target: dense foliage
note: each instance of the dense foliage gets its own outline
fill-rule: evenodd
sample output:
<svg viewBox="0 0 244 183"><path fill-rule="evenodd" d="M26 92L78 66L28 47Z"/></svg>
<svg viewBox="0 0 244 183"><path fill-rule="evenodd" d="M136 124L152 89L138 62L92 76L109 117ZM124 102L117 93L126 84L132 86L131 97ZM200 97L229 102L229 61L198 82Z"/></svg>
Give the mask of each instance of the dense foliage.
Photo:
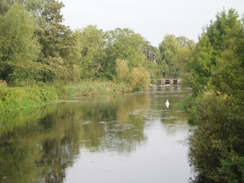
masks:
<svg viewBox="0 0 244 183"><path fill-rule="evenodd" d="M99 94L110 94L133 90L147 89L151 79L163 77L186 77L193 90L193 97L188 109L190 113L189 122L199 125L190 141L191 148L190 157L191 163L199 174L197 179L223 183L228 182L235 183L244 182L244 158L243 129L244 125L243 112L244 93L243 89L244 77L244 26L235 10L224 11L218 14L215 21L211 21L210 25L206 27L197 44L185 37L177 37L173 35L166 35L158 48L154 47L139 34L129 29L116 28L115 30L105 31L91 25L75 31L62 24L63 17L60 13L64 4L55 0L10 0L0 0L0 111L8 109L20 109L24 107L31 107L41 104L58 97L56 90L45 86L73 83L63 88L59 94L66 97ZM107 82L90 85L93 80L111 80L120 84ZM10 86L14 86L17 88L7 88L6 83ZM79 82L82 80L89 80L86 82Z"/></svg>
<svg viewBox="0 0 244 183"><path fill-rule="evenodd" d="M130 70L127 63L129 62L126 60L122 60L118 59L116 62L116 68L117 80L121 82L123 82L129 84L129 86L131 86L134 91L143 90L148 89L150 82L150 73L143 67L135 67L131 69Z"/></svg>
<svg viewBox="0 0 244 183"><path fill-rule="evenodd" d="M42 88L33 88L35 87L30 88L26 88L24 87L18 88L2 87L0 91L0 114L4 111L13 111L25 109L29 109L40 106L45 104L49 101L58 99L58 95L56 91L52 88L48 87Z"/></svg>
<svg viewBox="0 0 244 183"><path fill-rule="evenodd" d="M212 21L202 34L196 47L193 53L192 60L189 65L191 73L189 80L192 86L194 93L194 101L190 109L191 113L190 122L198 124L198 127L190 142L191 147L190 158L192 163L199 175L197 180L201 181L206 180L207 182L240 183L244 181L244 138L243 134L244 128L243 108L244 94L243 88L244 78L244 57L243 53L244 43L244 32L243 21L239 19L237 12L231 9L228 12L224 11L218 14L215 21Z"/></svg>
<svg viewBox="0 0 244 183"><path fill-rule="evenodd" d="M56 87L54 93L58 93L60 97L74 97L87 95L121 93L133 90L138 90L147 89L152 78L162 77L162 70L158 60L160 54L158 48L154 47L139 34L127 28L123 29L119 28L106 32L92 25L73 31L68 27L63 24L63 17L60 13L65 4L55 0L18 0L10 1L2 0L0 4L0 90L1 94L0 99L0 107L2 111L5 110L21 109L26 107L33 107L53 99L52 97L40 102L38 98L42 96L39 92L45 90L49 91L49 87ZM124 66L118 65L120 61L125 61ZM107 80L112 81L118 84L113 84ZM90 82L95 80L99 82ZM7 88L10 86L16 88Z"/></svg>
<svg viewBox="0 0 244 183"><path fill-rule="evenodd" d="M116 75L115 66L116 59L127 59L130 70L136 67L150 67L151 74L157 74L157 65L155 68L155 63L157 48L153 47L140 35L131 30L118 28L114 30L105 32L99 29L95 26L90 25L74 32L62 23L64 17L60 14L63 4L54 0L48 0L42 1L32 0L24 1L21 0L17 1L1 1L0 8L0 79L7 81L8 84L14 86L32 86L42 83L60 83L77 82L81 79L90 79L94 80L99 79L114 80Z"/></svg>
<svg viewBox="0 0 244 183"><path fill-rule="evenodd" d="M72 82L79 82L81 79L86 80L117 80L116 65L116 60L126 60L128 68L132 71L135 68L141 68L142 71L146 71L146 77L155 78L166 76L178 76L186 71L185 66L194 45L194 43L185 37L166 36L159 49L153 46L139 34L127 28L124 29L118 28L108 31L104 31L92 25L73 31L68 27L62 24L63 18L61 11L65 4L55 0L46 0L42 1L34 0L24 0L8 1L2 0L0 3L0 79L7 81L8 85L15 86L33 86L43 84L48 84L59 83L66 84ZM144 83L140 82L143 87L149 84L150 79L146 79ZM138 81L133 81L133 76L127 84L138 83Z"/></svg>
<svg viewBox="0 0 244 183"><path fill-rule="evenodd" d="M189 62L191 54L194 48L194 42L185 37L176 37L173 35L166 35L164 39L159 46L159 53L160 51L158 62L160 66L161 72L163 75L163 77L175 77L184 76L184 74L188 72L187 67L187 63Z"/></svg>

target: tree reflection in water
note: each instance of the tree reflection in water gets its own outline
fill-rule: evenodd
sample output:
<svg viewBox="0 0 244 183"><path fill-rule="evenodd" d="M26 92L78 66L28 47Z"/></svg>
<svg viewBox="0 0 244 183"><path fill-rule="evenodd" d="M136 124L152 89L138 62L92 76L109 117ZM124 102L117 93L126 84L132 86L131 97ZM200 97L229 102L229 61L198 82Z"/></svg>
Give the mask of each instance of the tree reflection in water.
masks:
<svg viewBox="0 0 244 183"><path fill-rule="evenodd" d="M130 153L136 150L136 148L147 141L147 137L145 134L145 128L152 124L153 120L158 119L165 127L166 133L174 134L175 129L173 124L180 124L186 121L186 117L174 104L183 96L179 94L178 88L159 88L148 93L111 97L84 98L78 101L50 105L29 113L17 114L12 114L0 117L0 182L7 183L22 183L35 182L60 183L64 181L65 175L65 170L72 165L78 157L83 148L90 152L114 152L119 154ZM164 105L165 99L167 97L172 104L167 110Z"/></svg>
<svg viewBox="0 0 244 183"><path fill-rule="evenodd" d="M65 168L71 166L79 153L80 148L85 148L92 152L95 151L112 151L120 153L129 153L135 149L137 145L147 140L143 133L144 123L144 117L132 115L129 113L139 108L146 110L150 107L150 96L145 96L141 97L140 95L135 96L134 95L123 97L103 97L96 99L83 99L82 101L74 103L63 103L40 109L29 114L16 115L12 118L8 117L0 119L0 123L3 127L0 132L0 182L17 182L21 183L32 182L39 182L56 183L63 182L65 175Z"/></svg>

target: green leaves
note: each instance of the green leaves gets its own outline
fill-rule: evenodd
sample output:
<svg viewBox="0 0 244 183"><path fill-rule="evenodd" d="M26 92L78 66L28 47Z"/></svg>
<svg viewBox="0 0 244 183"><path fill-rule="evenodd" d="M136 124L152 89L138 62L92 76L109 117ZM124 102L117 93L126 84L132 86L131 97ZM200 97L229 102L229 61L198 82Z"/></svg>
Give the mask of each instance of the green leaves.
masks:
<svg viewBox="0 0 244 183"><path fill-rule="evenodd" d="M129 62L126 60L117 59L116 62L116 74L117 78L116 79L121 82L127 83L128 85L132 87L132 89L136 91L148 89L150 82L150 74L146 68L142 67L135 67L131 69L130 70L127 64Z"/></svg>
<svg viewBox="0 0 244 183"><path fill-rule="evenodd" d="M195 132L190 141L190 145L191 149L190 154L190 160L196 169L196 171L202 175L211 179L217 182L241 182L242 176L241 176L243 168L243 129L243 117L239 116L243 112L243 107L236 105L232 98L220 95L218 96L213 92L209 92L197 98L194 103L197 108L195 112L195 118L198 122L198 128Z"/></svg>
<svg viewBox="0 0 244 183"><path fill-rule="evenodd" d="M164 77L178 77L181 73L182 75L187 71L186 64L189 60L189 56L191 55L192 50L194 47L194 42L190 40L185 37L177 37L177 38L173 35L166 35L164 39L159 46L160 56L158 60L158 62L161 67L161 73L162 71Z"/></svg>
<svg viewBox="0 0 244 183"><path fill-rule="evenodd" d="M128 76L128 82L129 84L135 91L144 90L148 89L150 82L150 73L147 71L148 70L142 67L137 67L132 69Z"/></svg>
<svg viewBox="0 0 244 183"><path fill-rule="evenodd" d="M206 34L204 33L203 32L201 40L199 42L196 46L193 52L192 60L193 61L189 62L189 66L191 75L190 76L189 81L192 85L193 91L196 92L203 90L207 86L210 79L211 73L211 61L212 57L213 49L209 40Z"/></svg>
<svg viewBox="0 0 244 183"><path fill-rule="evenodd" d="M131 30L127 29L122 29L118 28L112 31L108 31L106 34L107 43L105 52L106 56L106 62L108 62L112 65L114 65L117 58L118 59L123 59L128 61L128 65L130 69L131 68L141 66L145 63L146 59L146 55L143 51L143 47L145 43L144 38L140 35ZM114 66L111 74L114 74L115 70Z"/></svg>
<svg viewBox="0 0 244 183"><path fill-rule="evenodd" d="M244 35L243 22L239 21L237 13L233 10L229 10L228 14L224 11L217 15L216 21L212 21L200 38L199 42L196 46L190 67L191 69L191 75L189 80L193 87L194 91L195 100L191 109L191 115L193 120L199 125L190 141L191 148L190 157L191 161L199 175L209 179L215 182L226 182L239 183L243 182L244 159L243 158L243 133L244 129L243 118L243 102L244 98L243 85L244 80L243 63L243 55Z"/></svg>
<svg viewBox="0 0 244 183"><path fill-rule="evenodd" d="M206 32L203 33L199 40L199 42L196 46L196 48L193 53L192 60L189 65L190 71L191 71L190 82L195 92L206 89L210 87L219 87L221 82L223 87L224 83L220 80L224 80L228 78L230 73L235 72L240 69L241 69L236 62L241 62L236 59L237 57L241 58L237 53L232 53L240 49L241 46L237 46L243 42L243 26L240 20L238 20L238 15L235 11L231 9L228 14L224 11L217 15L216 21L212 21L210 25L206 28ZM229 74L222 74L227 69ZM232 71L228 69L232 64Z"/></svg>
<svg viewBox="0 0 244 183"><path fill-rule="evenodd" d="M80 79L80 69L78 69L80 56L80 51L78 46L79 42L71 30L67 27L62 24L62 16L60 13L61 9L64 5L58 2L53 3L46 3L42 12L42 15L45 20L44 24L38 27L35 32L38 37L39 42L42 48L41 50L41 54L38 59L38 62L41 62L43 66L42 75L42 81L47 82L51 82L55 81L62 82L72 81L76 81Z"/></svg>
<svg viewBox="0 0 244 183"><path fill-rule="evenodd" d="M1 54L0 60L3 61L14 61L33 60L37 58L38 48L36 39L33 38L34 28L34 26L32 20L27 12L23 10L22 6L18 5L19 4L14 4L7 14L1 17L2 20L0 26L0 34L1 38L0 47L0 56Z"/></svg>
<svg viewBox="0 0 244 183"><path fill-rule="evenodd" d="M29 62L30 67L32 66L31 62L36 60L38 56L40 49L39 44L38 46L37 40L34 36L34 28L33 21L27 12L23 8L22 6L17 4L13 4L9 11L4 15L0 17L1 21L0 26L0 68L0 77L6 80L14 80L11 78L11 74L18 72L20 65ZM24 70L21 72L25 72Z"/></svg>
<svg viewBox="0 0 244 183"><path fill-rule="evenodd" d="M126 60L122 60L118 59L116 61L116 73L118 81L122 81L126 82L128 80L129 68Z"/></svg>
<svg viewBox="0 0 244 183"><path fill-rule="evenodd" d="M81 54L81 61L80 65L81 69L81 77L87 79L94 79L98 76L101 69L103 58L104 60L104 49L105 45L104 32L96 27L96 26L89 25L83 29L75 32L75 36L76 36L79 42L79 47Z"/></svg>

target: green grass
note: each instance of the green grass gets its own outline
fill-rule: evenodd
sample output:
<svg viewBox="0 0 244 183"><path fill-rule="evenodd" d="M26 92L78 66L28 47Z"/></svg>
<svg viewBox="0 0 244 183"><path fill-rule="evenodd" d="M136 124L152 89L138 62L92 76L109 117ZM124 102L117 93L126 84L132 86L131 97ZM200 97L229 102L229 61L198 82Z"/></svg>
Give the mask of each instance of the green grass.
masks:
<svg viewBox="0 0 244 183"><path fill-rule="evenodd" d="M77 98L85 96L104 95L114 95L131 92L131 88L126 85L122 83L117 84L109 81L98 81L100 82L92 81L84 81L80 83L72 85L65 86L61 89L60 90L60 98L63 99L67 99Z"/></svg>
<svg viewBox="0 0 244 183"><path fill-rule="evenodd" d="M34 108L45 104L52 100L54 100L58 99L57 91L53 88L48 87L42 88L37 87L33 88L23 87L1 87L0 90L0 112L7 111L20 110Z"/></svg>
<svg viewBox="0 0 244 183"><path fill-rule="evenodd" d="M76 84L64 86L46 87L48 86L36 87L9 87L3 84L0 88L0 113L8 111L31 109L44 105L52 101L62 99L73 99L86 96L103 95L114 95L131 92L131 88L126 85L122 83L116 84L112 82L108 81L83 81L83 82Z"/></svg>

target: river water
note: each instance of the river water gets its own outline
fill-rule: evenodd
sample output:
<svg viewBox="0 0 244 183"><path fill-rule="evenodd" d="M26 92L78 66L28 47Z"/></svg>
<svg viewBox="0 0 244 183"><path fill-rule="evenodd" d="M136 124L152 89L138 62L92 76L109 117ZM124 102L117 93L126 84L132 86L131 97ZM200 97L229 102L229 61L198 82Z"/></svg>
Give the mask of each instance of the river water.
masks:
<svg viewBox="0 0 244 183"><path fill-rule="evenodd" d="M62 103L49 105L31 112L27 112L20 114L13 113L0 116L0 183L31 183L35 182L48 183L141 183L187 183L193 174L188 162L188 140L191 130L187 123L187 115L179 108L179 102L188 97L192 91L188 88L178 86L172 87L156 87L147 92L137 93L118 96L105 96L66 101ZM168 109L165 105L165 103L168 98L170 105Z"/></svg>

